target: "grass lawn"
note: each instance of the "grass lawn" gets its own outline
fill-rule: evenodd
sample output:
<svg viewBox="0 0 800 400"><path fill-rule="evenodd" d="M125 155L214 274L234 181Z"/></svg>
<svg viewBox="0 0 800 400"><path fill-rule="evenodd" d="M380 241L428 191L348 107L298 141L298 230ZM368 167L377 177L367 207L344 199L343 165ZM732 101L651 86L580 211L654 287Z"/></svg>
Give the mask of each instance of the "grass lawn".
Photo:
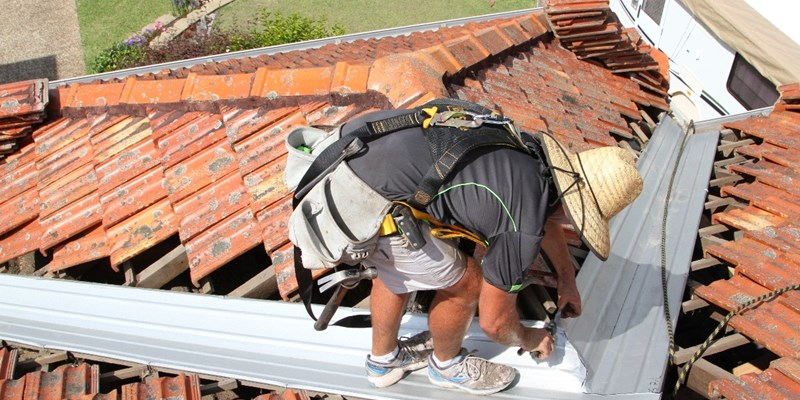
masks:
<svg viewBox="0 0 800 400"><path fill-rule="evenodd" d="M497 0L493 7L489 7L489 0L397 0L391 1L377 0L236 0L218 11L216 23L223 29L229 29L233 27L245 27L254 20L261 10L279 11L285 16L295 12L302 16L315 18L326 17L329 26L337 23L342 25L347 33L355 33L402 26L515 10L536 7L536 0Z"/></svg>
<svg viewBox="0 0 800 400"><path fill-rule="evenodd" d="M80 27L81 38L87 70L95 56L103 50L117 42L125 40L149 24L154 22L159 16L172 13L172 2L168 0L77 0L77 9Z"/></svg>

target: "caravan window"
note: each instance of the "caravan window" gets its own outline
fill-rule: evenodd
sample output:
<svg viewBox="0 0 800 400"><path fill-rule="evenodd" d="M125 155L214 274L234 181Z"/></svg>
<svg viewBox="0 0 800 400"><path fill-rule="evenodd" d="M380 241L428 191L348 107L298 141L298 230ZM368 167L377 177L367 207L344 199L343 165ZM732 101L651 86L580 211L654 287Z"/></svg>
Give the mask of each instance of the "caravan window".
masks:
<svg viewBox="0 0 800 400"><path fill-rule="evenodd" d="M660 25L662 15L664 10L665 0L645 0L643 6L644 11L656 24Z"/></svg>
<svg viewBox="0 0 800 400"><path fill-rule="evenodd" d="M727 85L728 92L741 103L746 109L750 110L774 105L779 96L775 85L773 84L763 76L749 63L740 55L740 54L736 53L733 64L728 80Z"/></svg>

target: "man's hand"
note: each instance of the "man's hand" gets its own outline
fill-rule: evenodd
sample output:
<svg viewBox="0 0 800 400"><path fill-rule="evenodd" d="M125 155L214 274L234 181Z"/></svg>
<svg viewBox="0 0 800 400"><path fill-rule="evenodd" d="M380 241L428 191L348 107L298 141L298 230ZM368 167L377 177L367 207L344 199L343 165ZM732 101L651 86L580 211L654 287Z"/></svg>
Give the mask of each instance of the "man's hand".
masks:
<svg viewBox="0 0 800 400"><path fill-rule="evenodd" d="M526 337L521 349L532 354L541 360L547 359L553 351L555 347L555 340L551 334L546 329L536 328L526 328Z"/></svg>
<svg viewBox="0 0 800 400"><path fill-rule="evenodd" d="M573 279L559 279L557 288L558 298L558 307L562 312L562 317L567 318L571 318L580 316L582 312L580 294L576 286L574 277Z"/></svg>
<svg viewBox="0 0 800 400"><path fill-rule="evenodd" d="M576 317L581 314L581 298L575 282L575 272L563 232L562 223L566 220L566 216L562 210L546 221L545 226L545 233L542 243L542 249L550 260L558 276L557 293L558 291L558 308L562 310L562 317L567 318Z"/></svg>

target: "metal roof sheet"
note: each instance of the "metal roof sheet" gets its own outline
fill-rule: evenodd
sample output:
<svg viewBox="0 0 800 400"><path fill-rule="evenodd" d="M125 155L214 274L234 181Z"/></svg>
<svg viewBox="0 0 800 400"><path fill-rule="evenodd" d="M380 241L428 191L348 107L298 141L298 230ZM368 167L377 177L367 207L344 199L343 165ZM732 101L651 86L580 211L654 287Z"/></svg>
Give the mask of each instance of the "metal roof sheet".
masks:
<svg viewBox="0 0 800 400"><path fill-rule="evenodd" d="M567 321L566 331L583 358L592 377L588 384L589 391L602 394L651 393L658 399L668 361L668 339L663 301L662 290L660 251L664 205L673 170L684 138L686 142L676 173L669 205L666 227L667 285L670 310L678 310L682 299L701 213L718 139L718 132L700 133L686 136L675 122L667 116L658 126L638 163L638 168L644 179L644 187L639 197L610 222L612 249L608 260L604 262L590 254L576 277L583 304L583 317ZM672 325L676 325L678 313L672 312Z"/></svg>
<svg viewBox="0 0 800 400"><path fill-rule="evenodd" d="M315 331L301 304L269 302L46 279L0 275L0 330L6 340L52 349L62 349L157 367L228 377L278 386L339 393L360 398L385 399L408 399L427 398L462 399L470 396L430 385L423 372L414 373L394 386L379 390L370 387L363 378L364 355L368 352L370 330L332 327L322 332ZM581 393L582 376L577 355L566 340L560 340L558 364L538 363L516 354L517 350L494 344L483 335L475 322L468 333L465 345L492 359L512 365L520 370L520 379L513 388L495 395L499 399L598 399L604 396ZM427 318L423 315L409 315L404 318L400 333L409 335L427 328ZM341 309L342 316L353 315L362 311ZM623 398L635 399L654 398L631 395Z"/></svg>

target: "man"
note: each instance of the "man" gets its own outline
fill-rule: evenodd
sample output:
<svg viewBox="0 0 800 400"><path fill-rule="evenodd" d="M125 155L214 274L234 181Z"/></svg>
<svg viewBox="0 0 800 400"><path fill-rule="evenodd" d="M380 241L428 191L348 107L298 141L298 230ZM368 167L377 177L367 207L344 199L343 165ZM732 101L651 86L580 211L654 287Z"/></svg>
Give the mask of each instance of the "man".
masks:
<svg viewBox="0 0 800 400"><path fill-rule="evenodd" d="M490 394L507 388L517 375L514 368L477 357L462 348L462 342L476 309L480 309L479 323L487 336L497 343L520 348L547 358L554 348L554 339L546 330L523 326L516 310L517 293L522 289L525 275L541 248L545 251L558 273L558 305L564 317L575 317L581 314L581 303L562 230L557 219L548 217L562 215L560 203L590 248L604 258L608 255L608 220L637 196L642 183L631 157L618 148L605 153L615 160L599 160L591 155L580 157L565 150L550 136L529 142L534 151L501 146L484 146L468 152L455 166L424 211L442 223L463 227L480 237L486 247L478 246L472 257L466 255L454 240L441 240L431 236L429 226L421 224L421 231L426 240L425 247L414 250L401 235L381 237L376 248L361 264L378 270L371 294L371 310L373 331L372 348L366 362L368 381L377 388L394 384L408 372L428 366L429 381L438 386L460 389L473 394ZM359 178L388 200L405 202L414 195L420 181L435 161L423 128L413 127L368 141L366 149L347 159L347 164ZM429 310L429 327L434 351L418 342L415 346L397 339L401 319L410 292L435 289L436 293ZM342 137L356 131L369 122L380 121L407 111L390 110L372 113L350 121L342 127ZM600 177L588 178L583 168L600 168L605 162L617 169ZM619 174L629 175L615 185L605 185L604 180L617 180ZM609 186L615 199L606 200Z"/></svg>

